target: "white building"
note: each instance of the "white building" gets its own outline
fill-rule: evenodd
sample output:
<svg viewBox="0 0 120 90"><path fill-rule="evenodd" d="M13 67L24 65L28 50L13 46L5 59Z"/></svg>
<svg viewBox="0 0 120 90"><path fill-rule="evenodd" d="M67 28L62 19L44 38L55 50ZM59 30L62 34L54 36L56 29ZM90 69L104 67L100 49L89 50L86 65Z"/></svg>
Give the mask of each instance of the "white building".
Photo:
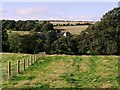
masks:
<svg viewBox="0 0 120 90"><path fill-rule="evenodd" d="M66 31L66 32L63 33L64 38L65 37L68 36L72 36L72 34L71 33Z"/></svg>

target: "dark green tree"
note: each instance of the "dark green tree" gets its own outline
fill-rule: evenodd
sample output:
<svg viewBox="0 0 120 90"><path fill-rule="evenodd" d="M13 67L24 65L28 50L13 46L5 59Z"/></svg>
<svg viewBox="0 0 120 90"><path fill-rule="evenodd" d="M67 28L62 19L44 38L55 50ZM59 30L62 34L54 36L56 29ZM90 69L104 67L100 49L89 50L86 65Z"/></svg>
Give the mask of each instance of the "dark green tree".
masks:
<svg viewBox="0 0 120 90"><path fill-rule="evenodd" d="M5 52L9 51L9 47L8 36L7 31L2 29L2 51Z"/></svg>
<svg viewBox="0 0 120 90"><path fill-rule="evenodd" d="M49 22L46 21L42 23L41 31L44 32L46 32L50 30L53 30L53 24L52 24Z"/></svg>
<svg viewBox="0 0 120 90"><path fill-rule="evenodd" d="M9 49L10 48L11 49L8 51L12 52L16 52L14 53L21 52L21 47L20 49L22 39L20 35L16 33L13 34L9 35L9 40L8 38L10 45Z"/></svg>
<svg viewBox="0 0 120 90"><path fill-rule="evenodd" d="M120 46L120 21L119 23L120 19L120 8L114 8L114 9L108 12L104 15L103 16L100 21L95 24L90 26L84 31L80 34L80 37L81 39L79 43L79 53L86 54L87 54L88 51L90 55L91 54L105 54L109 55L114 54L120 54L119 52Z"/></svg>
<svg viewBox="0 0 120 90"><path fill-rule="evenodd" d="M71 38L69 37L62 37L53 42L52 47L51 53L64 54L73 54L72 50L71 49Z"/></svg>
<svg viewBox="0 0 120 90"><path fill-rule="evenodd" d="M48 53L50 53L51 48L51 44L57 39L57 36L54 30L50 30L52 31L48 31L45 36L45 40L44 45L45 51Z"/></svg>

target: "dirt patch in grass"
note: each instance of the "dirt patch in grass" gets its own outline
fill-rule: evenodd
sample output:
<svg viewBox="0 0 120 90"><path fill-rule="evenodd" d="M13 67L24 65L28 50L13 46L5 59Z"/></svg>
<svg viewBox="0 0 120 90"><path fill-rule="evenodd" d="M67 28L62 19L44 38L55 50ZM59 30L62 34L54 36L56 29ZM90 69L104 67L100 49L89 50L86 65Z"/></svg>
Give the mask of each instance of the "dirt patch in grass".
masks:
<svg viewBox="0 0 120 90"><path fill-rule="evenodd" d="M110 88L111 86L112 85L108 82L107 82L103 84L102 84L100 88Z"/></svg>
<svg viewBox="0 0 120 90"><path fill-rule="evenodd" d="M87 72L89 70L89 66L87 64L83 63L84 64L80 64L80 71L85 72Z"/></svg>
<svg viewBox="0 0 120 90"><path fill-rule="evenodd" d="M28 85L30 84L30 81L28 80L22 80L21 82L20 80L18 84L14 86L16 88Z"/></svg>

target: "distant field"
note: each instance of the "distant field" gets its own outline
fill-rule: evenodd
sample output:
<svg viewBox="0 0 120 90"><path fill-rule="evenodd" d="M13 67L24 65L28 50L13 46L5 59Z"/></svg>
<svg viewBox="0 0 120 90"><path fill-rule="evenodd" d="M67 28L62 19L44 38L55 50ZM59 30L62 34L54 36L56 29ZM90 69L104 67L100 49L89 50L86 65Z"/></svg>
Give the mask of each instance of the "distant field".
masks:
<svg viewBox="0 0 120 90"><path fill-rule="evenodd" d="M80 26L54 26L54 29L65 31L68 31L72 33L73 34L78 34L82 31L84 30L89 26L87 25L84 25ZM29 31L13 31L7 30L8 35L16 34L25 35L29 34L31 32Z"/></svg>
<svg viewBox="0 0 120 90"><path fill-rule="evenodd" d="M68 31L72 33L73 34L78 34L82 31L86 29L88 26L89 25L84 25L82 26L54 26L54 29L58 29L59 31L59 29L63 31Z"/></svg>
<svg viewBox="0 0 120 90"><path fill-rule="evenodd" d="M7 30L8 35L12 34L16 34L25 35L29 34L30 31L13 31Z"/></svg>
<svg viewBox="0 0 120 90"><path fill-rule="evenodd" d="M29 68L24 72L19 75L12 78L12 79L5 82L3 82L3 87L6 88L32 88L32 89L33 90L33 88L117 88L119 86L118 81L119 81L118 74L118 56L81 56L59 55L47 55L39 58L37 63L35 63ZM3 63L5 66L7 63L5 64L5 61L11 60L15 61L16 60L15 58L17 57L13 57L4 54L3 57Z"/></svg>

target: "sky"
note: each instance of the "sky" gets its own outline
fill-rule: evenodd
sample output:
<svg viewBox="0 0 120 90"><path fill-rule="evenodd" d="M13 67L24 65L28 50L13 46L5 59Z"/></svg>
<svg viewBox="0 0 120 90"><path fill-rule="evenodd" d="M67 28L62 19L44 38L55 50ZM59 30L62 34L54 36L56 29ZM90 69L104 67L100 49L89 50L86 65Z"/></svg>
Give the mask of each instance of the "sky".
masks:
<svg viewBox="0 0 120 90"><path fill-rule="evenodd" d="M2 17L0 17L0 19L4 19L19 20L63 20L86 21L99 21L100 19L103 15L104 14L110 10L111 10L115 7L118 7L118 2L3 2L2 4L2 8L0 8L0 13L2 13Z"/></svg>

